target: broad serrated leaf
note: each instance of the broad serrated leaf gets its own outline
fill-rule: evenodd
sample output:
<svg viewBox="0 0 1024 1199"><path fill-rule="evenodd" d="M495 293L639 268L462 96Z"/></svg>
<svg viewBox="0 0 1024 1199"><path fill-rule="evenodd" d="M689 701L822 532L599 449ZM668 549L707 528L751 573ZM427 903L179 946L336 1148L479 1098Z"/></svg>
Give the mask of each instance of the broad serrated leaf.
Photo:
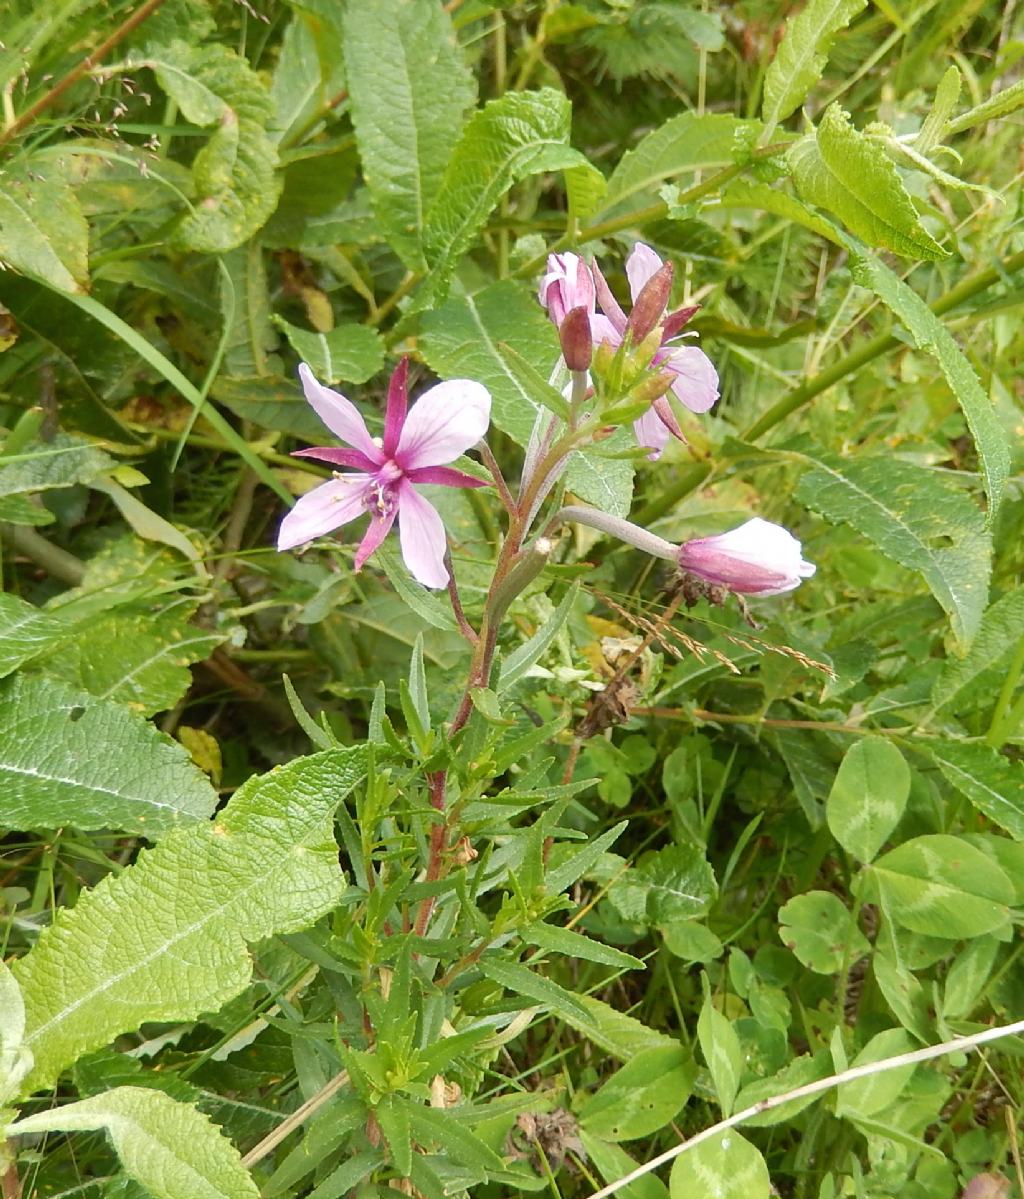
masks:
<svg viewBox="0 0 1024 1199"><path fill-rule="evenodd" d="M310 367L319 381L331 385L344 382L359 384L367 381L384 366L385 349L382 337L376 330L362 324L346 324L324 333L303 330L276 316L273 323L282 330L292 347Z"/></svg>
<svg viewBox="0 0 1024 1199"><path fill-rule="evenodd" d="M873 542L882 554L923 575L935 597L950 616L954 631L961 643L968 644L978 630L987 599L991 561L991 539L980 511L967 496L945 485L932 471L887 457L863 457L857 461L817 452L806 457L814 467L801 478L795 497L834 523L847 523Z"/></svg>
<svg viewBox="0 0 1024 1199"><path fill-rule="evenodd" d="M24 1047L25 1011L20 988L9 967L0 959L0 1109L4 1108L12 1097L17 1094L22 1080L28 1073L32 1065L31 1053Z"/></svg>
<svg viewBox="0 0 1024 1199"><path fill-rule="evenodd" d="M39 176L25 167L16 165L5 171L0 194L0 266L5 264L61 292L82 292L88 283L88 225L73 189L59 179Z"/></svg>
<svg viewBox="0 0 1024 1199"><path fill-rule="evenodd" d="M186 615L172 610L156 616L118 613L79 629L73 640L40 662L41 669L102 699L111 699L147 715L169 709L185 694L192 682L189 666L207 658L224 639L223 634L204 630L189 622Z"/></svg>
<svg viewBox="0 0 1024 1199"><path fill-rule="evenodd" d="M284 32L270 87L274 110L271 126L278 141L291 145L323 115L345 85L342 66L340 10L331 6L315 14L297 9Z"/></svg>
<svg viewBox="0 0 1024 1199"><path fill-rule="evenodd" d="M834 213L853 234L873 246L890 249L908 258L936 260L949 256L923 227L896 168L881 145L852 126L848 114L836 103L827 108L816 131L792 145L787 156L799 194L805 201Z"/></svg>
<svg viewBox="0 0 1024 1199"><path fill-rule="evenodd" d="M702 849L693 844L676 844L644 855L638 866L629 870L611 886L609 893L610 900L626 920L653 925L667 925L679 920L691 919L706 912L717 893L717 886L712 869Z"/></svg>
<svg viewBox="0 0 1024 1199"><path fill-rule="evenodd" d="M530 289L505 279L469 297L453 296L437 309L424 314L419 348L431 369L443 379L470 377L485 385L492 395L492 423L523 447L527 445L540 409L509 365L499 346L508 345L546 379L561 356L557 333Z"/></svg>
<svg viewBox="0 0 1024 1199"><path fill-rule="evenodd" d="M584 165L587 160L569 146L571 106L568 98L550 88L535 92L510 92L488 104L472 116L454 149L428 214L423 241L426 259L431 272L416 299L416 309L425 307L444 294L461 256L470 248L488 217L513 184L533 174Z"/></svg>
<svg viewBox="0 0 1024 1199"><path fill-rule="evenodd" d="M990 820L1008 832L1017 840L1024 841L1024 767L985 744L949 741L929 742L930 755L948 781Z"/></svg>
<svg viewBox="0 0 1024 1199"><path fill-rule="evenodd" d="M176 40L165 46L150 46L138 65L151 67L164 91L177 103L184 118L202 127L217 126L208 141L197 154L191 166L197 194L193 209L182 217L174 236L180 248L209 253L222 253L241 245L266 222L275 209L281 186L277 172L277 150L265 127L274 110L264 83L243 58L219 43L200 47Z"/></svg>
<svg viewBox="0 0 1024 1199"><path fill-rule="evenodd" d="M0 677L5 677L24 663L48 651L68 635L69 626L63 619L9 593L0 593Z"/></svg>
<svg viewBox="0 0 1024 1199"><path fill-rule="evenodd" d="M89 482L115 466L114 460L83 437L60 432L49 441L33 441L20 454L8 461L0 460L0 498L66 487Z"/></svg>
<svg viewBox="0 0 1024 1199"><path fill-rule="evenodd" d="M1014 650L1024 636L1024 590L1018 589L1004 596L985 611L977 634L964 658L947 657L933 687L932 698L936 710L951 706L955 711L958 703L986 671L994 669Z"/></svg>
<svg viewBox="0 0 1024 1199"><path fill-rule="evenodd" d="M134 713L109 700L103 700L57 680L35 675L18 676L0 685L0 783L4 797L1 816L7 828L52 828L67 825L82 829L116 829L154 838L186 823L205 820L216 807L216 794L183 748Z"/></svg>
<svg viewBox="0 0 1024 1199"><path fill-rule="evenodd" d="M564 176L569 217L572 222L583 223L590 219L600 206L607 192L607 180L598 168L588 163L565 169Z"/></svg>
<svg viewBox="0 0 1024 1199"><path fill-rule="evenodd" d="M905 809L910 792L911 778L910 770L900 750L887 739L869 736L853 743L842 760L827 801L826 815L829 828L841 846L863 864L872 861L896 827Z"/></svg>
<svg viewBox="0 0 1024 1199"><path fill-rule="evenodd" d="M977 449L982 475L989 500L989 519L994 518L1002 499L1010 468L1010 455L1006 437L991 402L971 364L945 326L919 295L874 256L862 252L851 254L851 272L855 281L873 291L908 330L917 348L935 359L961 407Z"/></svg>
<svg viewBox="0 0 1024 1199"><path fill-rule="evenodd" d="M672 1167L669 1186L671 1199L753 1199L769 1199L772 1189L767 1167L760 1151L733 1129L708 1139L678 1157Z"/></svg>
<svg viewBox="0 0 1024 1199"><path fill-rule="evenodd" d="M635 468L633 460L608 456L608 452L631 447L634 443L631 430L620 429L596 449L576 451L570 455L566 466L565 481L566 488L590 505L615 516L626 517L631 509Z"/></svg>
<svg viewBox="0 0 1024 1199"><path fill-rule="evenodd" d="M877 885L886 911L894 921L913 932L955 940L985 935L1006 927L1015 894L1012 882L992 858L962 838L944 834L919 836L884 855L873 864L867 877Z"/></svg>
<svg viewBox="0 0 1024 1199"><path fill-rule="evenodd" d="M366 181L380 229L409 269L424 268L423 240L430 210L475 94L473 76L456 41L447 11L433 0L363 0L346 6L343 19L343 47L353 121Z"/></svg>
<svg viewBox="0 0 1024 1199"><path fill-rule="evenodd" d="M98 1095L27 1117L9 1128L11 1135L34 1134L52 1131L106 1131L126 1173L156 1199L258 1199L259 1191L241 1160L239 1152L210 1118L189 1104L175 1100L157 1089L121 1086Z"/></svg>
<svg viewBox="0 0 1024 1199"><path fill-rule="evenodd" d="M623 155L608 181L607 191L601 212L606 214L633 197L656 191L663 184L686 172L720 168L732 165L737 130L752 131L760 128L760 122L741 120L730 115L681 113L646 135L635 148Z"/></svg>
<svg viewBox="0 0 1024 1199"><path fill-rule="evenodd" d="M332 829L332 812L365 775L366 751L361 747L333 750L295 761L245 783L214 821L171 832L157 848L142 851L134 865L82 895L74 909L57 911L52 927L44 930L32 950L12 967L26 1001L27 1045L36 1057L28 1089L47 1087L77 1058L148 1021L185 1021L215 1010L248 986L253 966L245 944L306 927L337 902L345 886Z"/></svg>
<svg viewBox="0 0 1024 1199"><path fill-rule="evenodd" d="M762 116L766 126L765 138L803 103L810 91L821 77L833 39L866 6L867 0L812 0L787 22L783 38L765 76L762 106Z"/></svg>

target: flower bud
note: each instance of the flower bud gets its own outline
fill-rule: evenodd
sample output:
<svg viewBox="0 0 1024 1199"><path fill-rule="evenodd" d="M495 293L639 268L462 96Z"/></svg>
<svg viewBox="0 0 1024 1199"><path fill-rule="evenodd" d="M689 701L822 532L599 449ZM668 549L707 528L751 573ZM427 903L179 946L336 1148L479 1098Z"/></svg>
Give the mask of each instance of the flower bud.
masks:
<svg viewBox="0 0 1024 1199"><path fill-rule="evenodd" d="M560 327L568 312L577 307L582 307L589 313L595 312L595 288L590 269L580 257L571 253L549 255L547 262L547 272L540 283L539 298L542 305L546 308L553 323Z"/></svg>
<svg viewBox="0 0 1024 1199"><path fill-rule="evenodd" d="M691 540L679 547L677 560L681 569L710 583L740 594L775 595L795 589L803 579L812 576L816 569L814 565L803 560L801 543L782 527L755 517L737 528L721 535Z"/></svg>
<svg viewBox="0 0 1024 1199"><path fill-rule="evenodd" d="M589 370L593 356L593 340L588 309L581 304L569 310L560 324L558 330L563 357L569 370L578 372Z"/></svg>
<svg viewBox="0 0 1024 1199"><path fill-rule="evenodd" d="M671 263L666 263L645 283L636 298L625 328L631 333L634 343L641 341L658 326L665 311L670 295L674 274L674 269Z"/></svg>
<svg viewBox="0 0 1024 1199"><path fill-rule="evenodd" d="M700 305L692 305L680 308L667 315L662 323L662 339L666 342L678 335L685 326L700 309Z"/></svg>

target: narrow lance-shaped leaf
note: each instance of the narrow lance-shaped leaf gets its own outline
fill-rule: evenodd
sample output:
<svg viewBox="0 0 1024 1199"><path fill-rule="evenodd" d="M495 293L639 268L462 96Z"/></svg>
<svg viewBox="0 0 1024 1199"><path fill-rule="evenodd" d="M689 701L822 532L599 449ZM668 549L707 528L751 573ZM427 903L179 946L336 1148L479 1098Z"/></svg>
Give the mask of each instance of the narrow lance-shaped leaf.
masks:
<svg viewBox="0 0 1024 1199"><path fill-rule="evenodd" d="M786 119L803 103L811 89L821 77L833 39L865 6L868 0L812 0L787 22L785 33L765 76L762 111L765 127L762 141L768 141L779 122Z"/></svg>
<svg viewBox="0 0 1024 1199"><path fill-rule="evenodd" d="M13 965L26 1004L26 1043L36 1057L27 1089L44 1088L80 1056L149 1021L183 1021L216 1009L243 990L251 978L252 964L245 943L306 927L337 902L344 885L330 823L334 808L365 775L366 753L361 747L333 750L298 760L244 784L216 820L174 832L119 875L109 875L69 910L61 910L30 952Z"/></svg>
<svg viewBox="0 0 1024 1199"><path fill-rule="evenodd" d="M794 144L788 152L788 159L798 191L804 200L834 213L853 234L874 246L890 249L908 258L938 260L949 256L920 223L917 212L896 168L881 145L852 126L848 114L836 103L826 110L816 131Z"/></svg>
<svg viewBox="0 0 1024 1199"><path fill-rule="evenodd" d="M344 7L343 46L352 114L365 178L379 226L398 255L410 269L423 269L422 241L430 207L475 94L474 79L455 40L448 11L434 0L364 0Z"/></svg>
<svg viewBox="0 0 1024 1199"><path fill-rule="evenodd" d="M216 793L183 748L139 716L113 701L100 699L61 681L37 675L17 676L0 685L0 788L3 792L3 821L8 827L25 829L70 826L82 829L119 829L152 839L183 824L206 819L216 807Z"/></svg>
<svg viewBox="0 0 1024 1199"><path fill-rule="evenodd" d="M148 1088L123 1086L77 1102L29 1116L8 1128L8 1135L36 1134L51 1131L103 1130L108 1134L126 1173L156 1199L258 1199L259 1191L242 1162L238 1150L208 1117L189 1104L177 1101L161 1091Z"/></svg>
<svg viewBox="0 0 1024 1199"><path fill-rule="evenodd" d="M1006 438L990 400L970 363L942 322L914 290L900 279L875 256L848 242L852 254L851 271L855 281L873 291L908 330L918 348L935 359L960 405L976 446L989 503L990 521L998 511L1009 475L1010 457Z"/></svg>
<svg viewBox="0 0 1024 1199"><path fill-rule="evenodd" d="M804 455L814 467L802 477L795 498L833 521L848 523L873 542L882 554L923 574L938 602L949 613L956 636L966 645L977 631L987 598L991 563L991 539L979 510L968 497L942 483L931 471L890 458L866 457L856 461L818 452Z"/></svg>

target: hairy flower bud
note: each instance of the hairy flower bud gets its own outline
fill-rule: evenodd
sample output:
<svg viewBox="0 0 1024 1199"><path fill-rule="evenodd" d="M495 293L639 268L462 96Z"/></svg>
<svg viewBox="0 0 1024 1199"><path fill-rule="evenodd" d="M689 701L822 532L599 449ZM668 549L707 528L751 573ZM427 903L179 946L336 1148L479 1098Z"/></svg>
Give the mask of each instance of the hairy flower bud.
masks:
<svg viewBox="0 0 1024 1199"><path fill-rule="evenodd" d="M637 296L625 328L631 333L634 343L640 342L660 324L668 302L674 276L674 269L671 263L664 263L644 285Z"/></svg>
<svg viewBox="0 0 1024 1199"><path fill-rule="evenodd" d="M579 305L569 310L559 326L558 332L563 356L566 364L570 371L586 371L590 368L593 356L593 340L590 321L590 314L585 306Z"/></svg>
<svg viewBox="0 0 1024 1199"><path fill-rule="evenodd" d="M540 283L539 296L541 304L546 308L553 323L560 328L568 312L577 307L583 307L588 314L595 311L595 288L590 269L580 257L571 253L549 255L547 262L547 272Z"/></svg>
<svg viewBox="0 0 1024 1199"><path fill-rule="evenodd" d="M691 540L679 547L677 560L681 569L715 586L721 586L739 594L764 595L782 594L796 588L803 578L812 577L817 567L803 560L801 543L782 527L754 517L741 526L724 534Z"/></svg>

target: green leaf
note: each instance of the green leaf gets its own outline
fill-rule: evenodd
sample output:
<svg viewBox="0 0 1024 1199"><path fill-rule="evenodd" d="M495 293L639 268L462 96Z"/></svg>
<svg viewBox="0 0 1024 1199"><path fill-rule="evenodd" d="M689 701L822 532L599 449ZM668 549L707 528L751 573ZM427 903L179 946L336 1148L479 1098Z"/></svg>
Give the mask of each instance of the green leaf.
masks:
<svg viewBox="0 0 1024 1199"><path fill-rule="evenodd" d="M762 115L766 128L761 140L768 141L776 126L802 105L808 94L821 77L833 39L865 6L868 0L811 0L798 14L787 21L784 36L766 73L763 90Z"/></svg>
<svg viewBox="0 0 1024 1199"><path fill-rule="evenodd" d="M574 1012L563 1012L560 1018L606 1052L623 1061L628 1061L646 1049L661 1046L673 1046L677 1044L674 1039L646 1026L639 1020L592 996L578 995L577 999L586 1012L586 1019L580 1019Z"/></svg>
<svg viewBox="0 0 1024 1199"><path fill-rule="evenodd" d="M382 569L404 605L428 625L447 632L458 632L458 626L447 598L442 598L411 579L398 550L392 541L385 541L375 553L374 560Z"/></svg>
<svg viewBox="0 0 1024 1199"><path fill-rule="evenodd" d="M11 1135L60 1131L103 1130L108 1134L126 1174L156 1199L258 1199L259 1191L241 1160L239 1152L208 1116L156 1089L122 1086L99 1095L27 1117L8 1128Z"/></svg>
<svg viewBox="0 0 1024 1199"><path fill-rule="evenodd" d="M688 112L673 117L644 137L635 148L622 156L609 179L602 215L624 206L624 201L648 192L656 192L661 185L685 172L716 169L732 165L737 132L759 130L759 122L741 120L726 114L696 114Z"/></svg>
<svg viewBox="0 0 1024 1199"><path fill-rule="evenodd" d="M768 1199L772 1192L768 1170L761 1153L734 1130L728 1130L706 1140L678 1157L672 1167L669 1184L671 1199L752 1199Z"/></svg>
<svg viewBox="0 0 1024 1199"><path fill-rule="evenodd" d="M993 519L1000 506L1010 469L1010 458L1007 440L991 402L970 363L942 322L916 292L874 256L852 247L851 272L855 281L873 291L908 330L917 348L935 359L961 407L977 449L982 475L989 500L989 521Z"/></svg>
<svg viewBox="0 0 1024 1199"><path fill-rule="evenodd" d="M410 1106L403 1102L401 1095L389 1094L384 1096L375 1110L375 1115L382 1131L394 1165L399 1174L406 1177L410 1174L412 1166L412 1152L410 1122Z"/></svg>
<svg viewBox="0 0 1024 1199"><path fill-rule="evenodd" d="M114 460L85 438L59 432L51 441L32 441L24 452L9 460L0 460L0 498L73 486L80 483L89 483L99 475L115 466Z"/></svg>
<svg viewBox="0 0 1024 1199"><path fill-rule="evenodd" d="M612 1183L634 1171L639 1163L618 1145L590 1135L586 1130L580 1128L580 1138L588 1157L606 1183ZM668 1189L656 1175L648 1173L616 1191L620 1199L668 1199Z"/></svg>
<svg viewBox="0 0 1024 1199"><path fill-rule="evenodd" d="M961 643L968 644L978 630L987 599L991 559L991 541L980 512L969 498L945 485L932 471L887 457L862 457L855 461L817 452L807 457L814 467L800 479L795 498L835 523L846 523L871 540L882 554L907 567L921 572L939 603L950 616L954 632Z"/></svg>
<svg viewBox="0 0 1024 1199"><path fill-rule="evenodd" d="M572 452L568 460L565 476L566 487L585 502L618 517L628 516L632 503L635 468L633 459L610 457L610 452L631 448L634 444L631 430L620 429L596 448Z"/></svg>
<svg viewBox="0 0 1024 1199"><path fill-rule="evenodd" d="M896 168L881 145L851 126L847 112L833 103L825 112L816 132L800 139L788 150L788 159L798 191L804 200L834 213L851 232L871 245L890 249L908 258L938 260L949 255L923 227Z"/></svg>
<svg viewBox="0 0 1024 1199"><path fill-rule="evenodd" d="M560 954L571 958L628 969L644 968L643 960L610 946L606 945L568 929L538 921L523 929L521 935L526 944L537 946L544 950Z"/></svg>
<svg viewBox="0 0 1024 1199"><path fill-rule="evenodd" d="M520 679L542 656L558 636L566 622L579 594L579 584L574 584L567 592L558 607L532 637L501 661L496 691L499 695ZM3 651L3 644L0 640L0 655ZM0 637L2 637L2 626L0 626Z"/></svg>
<svg viewBox="0 0 1024 1199"><path fill-rule="evenodd" d="M524 965L492 956L484 956L479 963L479 968L483 974L508 990L514 995L532 1000L563 1016L572 1015L577 1021L588 1022L588 1011L576 996L561 986L531 970Z"/></svg>
<svg viewBox="0 0 1024 1199"><path fill-rule="evenodd" d="M186 693L192 682L189 665L207 659L224 638L223 634L203 630L186 620L187 613L172 610L156 616L117 613L78 630L74 638L40 663L43 670L100 698L115 700L148 716L169 709Z"/></svg>
<svg viewBox="0 0 1024 1199"><path fill-rule="evenodd" d="M273 113L272 101L261 79L241 56L220 43L197 47L177 39L165 46L150 46L138 65L152 68L163 90L176 102L184 118L202 127L216 125L216 129L191 164L197 194L193 210L183 216L174 236L179 248L209 253L222 253L242 244L265 223L275 209L281 186L277 171L277 149L264 128Z"/></svg>
<svg viewBox="0 0 1024 1199"><path fill-rule="evenodd" d="M270 354L276 349L279 339L271 323L267 275L263 247L258 239L251 239L222 256L220 278L220 307L228 326L224 351L224 372L229 376L251 378L271 374Z"/></svg>
<svg viewBox="0 0 1024 1199"><path fill-rule="evenodd" d="M339 12L336 16L329 8L314 15L300 10L294 12L281 40L280 51L269 90L274 104L274 116L271 124L279 140L291 145L303 130L312 127L345 85L341 54L342 38Z"/></svg>
<svg viewBox="0 0 1024 1199"><path fill-rule="evenodd" d="M8 966L0 959L0 1109L4 1108L10 1098L17 1094L22 1080L32 1068L32 1057L24 1045L25 1017L24 1003L18 983Z"/></svg>
<svg viewBox="0 0 1024 1199"><path fill-rule="evenodd" d="M964 131L977 125L1014 112L1024 106L1024 79L1016 82L946 124L943 136L950 136Z"/></svg>
<svg viewBox="0 0 1024 1199"><path fill-rule="evenodd" d="M869 944L854 922L851 914L836 895L821 891L812 891L789 900L779 911L780 938L804 966L817 973L833 974L839 971L848 952L853 962L869 951Z"/></svg>
<svg viewBox="0 0 1024 1199"><path fill-rule="evenodd" d="M535 92L509 92L475 112L452 153L427 218L423 242L431 274L416 299L416 310L426 307L444 293L462 255L470 248L488 217L512 185L533 174L569 168L587 162L583 156L569 146L571 106L568 98L550 88Z"/></svg>
<svg viewBox="0 0 1024 1199"><path fill-rule="evenodd" d="M969 699L965 694L986 671L996 669L1024 637L1024 590L1018 588L1004 596L986 610L981 620L979 630L964 658L947 657L935 681L932 692L932 701L937 711L948 706L958 711L958 704Z"/></svg>
<svg viewBox="0 0 1024 1199"><path fill-rule="evenodd" d="M607 194L607 183L605 177L598 168L588 162L583 164L565 169L564 174L569 219L579 224L588 221L598 209Z"/></svg>
<svg viewBox="0 0 1024 1199"><path fill-rule="evenodd" d="M928 744L930 755L948 781L990 820L1008 832L1018 841L1024 841L1024 767L985 744L949 741L939 741Z"/></svg>
<svg viewBox="0 0 1024 1199"><path fill-rule="evenodd" d="M885 1001L902 1026L925 1045L933 1039L933 1018L931 1013L932 1001L917 977L888 951L876 948L872 961L872 970L876 984Z"/></svg>
<svg viewBox="0 0 1024 1199"><path fill-rule="evenodd" d="M504 1160L478 1136L445 1111L402 1099L408 1112L411 1127L419 1143L436 1142L443 1151L455 1161L486 1171L501 1170L504 1166Z"/></svg>
<svg viewBox="0 0 1024 1199"><path fill-rule="evenodd" d="M361 0L344 8L343 46L353 122L366 181L380 228L409 270L424 268L423 242L430 208L437 194L462 129L465 113L475 100L474 78L454 37L451 20L443 6L431 0Z"/></svg>
<svg viewBox="0 0 1024 1199"><path fill-rule="evenodd" d="M969 1017L981 999L985 988L992 974L1002 944L996 937L984 937L973 940L955 958L946 976L943 992L942 1013L946 1020L961 1020Z"/></svg>
<svg viewBox="0 0 1024 1199"><path fill-rule="evenodd" d="M936 90L933 104L914 141L914 148L923 155L930 153L943 140L948 120L959 99L961 88L961 77L959 69L954 65L950 65L943 75Z"/></svg>
<svg viewBox="0 0 1024 1199"><path fill-rule="evenodd" d="M205 820L216 807L216 794L184 749L138 716L112 701L99 699L59 681L39 676L18 676L0 685L0 785L4 793L3 820L7 828L50 828L68 825L82 829L119 829L154 839L182 824Z"/></svg>
<svg viewBox="0 0 1024 1199"><path fill-rule="evenodd" d="M383 368L385 356L384 344L379 332L365 325L351 324L340 326L326 333L308 332L290 324L279 316L274 316L273 323L282 330L292 347L311 368L319 381L332 385L343 381L357 384L365 382Z"/></svg>
<svg viewBox="0 0 1024 1199"><path fill-rule="evenodd" d="M512 370L498 346L508 344L543 377L547 378L561 355L556 331L537 301L534 293L520 284L505 280L490 286L472 296L451 298L434 311L423 314L419 347L430 368L443 379L470 377L482 383L492 393L492 423L523 447L528 444L539 409L528 390Z"/></svg>
<svg viewBox="0 0 1024 1199"><path fill-rule="evenodd" d="M891 1106L899 1097L917 1067L913 1064L859 1078L845 1084L840 1090L836 1109L837 1115L848 1117L872 1117ZM881 1061L913 1050L916 1046L904 1030L895 1028L883 1031L872 1037L852 1062L851 1066L859 1066Z"/></svg>
<svg viewBox="0 0 1024 1199"><path fill-rule="evenodd" d="M176 550L192 562L197 574L203 579L209 577L196 548L183 532L150 508L114 479L104 475L90 480L90 487L109 496L126 521L141 538L165 544Z"/></svg>
<svg viewBox="0 0 1024 1199"><path fill-rule="evenodd" d="M587 842L584 847L573 853L563 861L549 869L544 880L547 893L552 895L561 893L586 874L627 827L627 821L621 821L601 835Z"/></svg>
<svg viewBox="0 0 1024 1199"><path fill-rule="evenodd" d="M294 761L244 784L214 821L171 832L156 848L142 851L135 864L83 894L73 909L61 909L33 948L12 967L26 999L27 1045L36 1056L29 1089L46 1088L80 1056L149 1021L187 1021L217 1009L249 985L253 965L245 944L306 927L337 902L345 886L332 829L332 811L365 775L366 753L362 747L334 750Z"/></svg>
<svg viewBox="0 0 1024 1199"><path fill-rule="evenodd" d="M608 895L624 918L634 922L664 925L704 915L718 891L712 869L702 849L693 844L676 844L644 855L638 866L630 869L612 885Z"/></svg>
<svg viewBox="0 0 1024 1199"><path fill-rule="evenodd" d="M696 1070L692 1056L680 1044L644 1050L615 1073L577 1108L582 1130L608 1141L617 1142L651 1135L668 1125L690 1097Z"/></svg>
<svg viewBox="0 0 1024 1199"><path fill-rule="evenodd" d="M0 263L23 273L57 290L70 293L85 291L88 281L88 225L72 188L58 179L42 177L30 171L28 167L15 165L5 170L3 185L0 189Z"/></svg>
<svg viewBox="0 0 1024 1199"><path fill-rule="evenodd" d="M704 975L705 997L698 1020L697 1033L700 1047L711 1074L714 1087L723 1116L731 1115L743 1069L743 1054L737 1034L731 1022L714 1007L707 980Z"/></svg>
<svg viewBox="0 0 1024 1199"><path fill-rule="evenodd" d="M878 859L870 869L869 877L876 882L887 911L893 920L911 931L954 940L982 936L1006 927L1014 893L1013 883L993 859L960 837L942 834L917 837Z"/></svg>
<svg viewBox="0 0 1024 1199"><path fill-rule="evenodd" d="M845 850L862 863L871 862L894 830L903 814L909 797L911 780L910 770L901 752L892 742L880 737L866 737L852 744L841 763L827 801L826 816L829 829Z"/></svg>
<svg viewBox="0 0 1024 1199"><path fill-rule="evenodd" d="M755 208L778 215L786 220L809 229L825 239L842 244L835 227L831 222L815 213L799 199L788 192L765 184L739 180L731 184L722 194L720 201L722 207Z"/></svg>
<svg viewBox="0 0 1024 1199"><path fill-rule="evenodd" d="M69 627L63 619L33 605L10 593L0 593L0 677L7 676L24 663L48 651L67 636Z"/></svg>

